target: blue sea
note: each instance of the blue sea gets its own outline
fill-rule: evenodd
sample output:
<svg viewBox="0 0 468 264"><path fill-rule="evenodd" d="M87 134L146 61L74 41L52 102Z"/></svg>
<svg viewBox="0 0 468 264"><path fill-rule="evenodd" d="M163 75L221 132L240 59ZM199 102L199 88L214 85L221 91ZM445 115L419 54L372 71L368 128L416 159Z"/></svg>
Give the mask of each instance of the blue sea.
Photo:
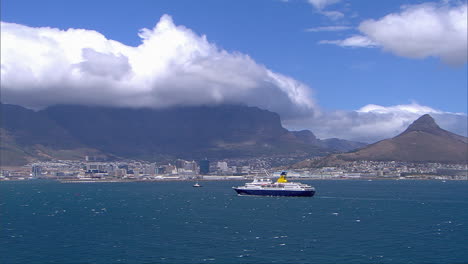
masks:
<svg viewBox="0 0 468 264"><path fill-rule="evenodd" d="M152 182L68 184L40 180L20 182L0 182L0 263L248 263L468 263L468 181L406 181L377 180L371 181L347 180L309 181L317 190L315 197L255 197L237 196L231 187L244 182L221 181L201 182L203 188L192 188L193 182Z"/></svg>

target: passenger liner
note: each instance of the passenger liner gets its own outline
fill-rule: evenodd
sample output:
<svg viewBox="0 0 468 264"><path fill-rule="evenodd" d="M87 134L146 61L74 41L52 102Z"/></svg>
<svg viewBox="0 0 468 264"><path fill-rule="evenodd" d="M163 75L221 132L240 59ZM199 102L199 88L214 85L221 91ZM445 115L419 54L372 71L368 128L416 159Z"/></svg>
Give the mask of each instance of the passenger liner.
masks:
<svg viewBox="0 0 468 264"><path fill-rule="evenodd" d="M274 183L269 179L254 179L254 181L250 183L247 183L243 186L235 187L232 188L240 195L246 195L269 196L303 196L310 197L315 194L315 188L309 185L295 182L289 182L286 178L286 172L282 172L279 179Z"/></svg>

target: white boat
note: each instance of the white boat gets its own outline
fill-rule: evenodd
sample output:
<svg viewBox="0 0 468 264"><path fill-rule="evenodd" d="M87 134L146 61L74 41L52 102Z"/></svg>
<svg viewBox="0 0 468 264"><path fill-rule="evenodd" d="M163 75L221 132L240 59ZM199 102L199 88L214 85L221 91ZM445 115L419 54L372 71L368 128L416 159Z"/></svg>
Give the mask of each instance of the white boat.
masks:
<svg viewBox="0 0 468 264"><path fill-rule="evenodd" d="M250 183L246 183L244 186L234 187L232 188L240 195L246 195L269 196L307 196L309 197L315 195L315 188L309 185L296 182L289 182L286 178L286 172L282 172L280 177L277 181L273 183L270 179L254 179L254 181Z"/></svg>
<svg viewBox="0 0 468 264"><path fill-rule="evenodd" d="M198 182L194 184L193 187L202 187L202 184L201 186Z"/></svg>

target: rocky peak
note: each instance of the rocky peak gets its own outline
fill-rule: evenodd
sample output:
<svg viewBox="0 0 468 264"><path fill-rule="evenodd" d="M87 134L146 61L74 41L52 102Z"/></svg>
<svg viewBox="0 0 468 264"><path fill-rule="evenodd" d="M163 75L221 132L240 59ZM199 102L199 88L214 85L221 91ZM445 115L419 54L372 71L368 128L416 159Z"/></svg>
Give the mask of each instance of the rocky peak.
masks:
<svg viewBox="0 0 468 264"><path fill-rule="evenodd" d="M425 132L432 133L441 129L436 123L434 119L428 114L425 114L416 120L408 127L404 133L407 133L413 131L421 131Z"/></svg>

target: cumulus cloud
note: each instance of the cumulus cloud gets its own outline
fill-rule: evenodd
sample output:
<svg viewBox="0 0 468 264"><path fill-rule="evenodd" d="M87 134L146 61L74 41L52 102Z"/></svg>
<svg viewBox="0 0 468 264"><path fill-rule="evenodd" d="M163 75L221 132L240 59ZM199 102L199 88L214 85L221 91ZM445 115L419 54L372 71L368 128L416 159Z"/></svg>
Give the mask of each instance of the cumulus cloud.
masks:
<svg viewBox="0 0 468 264"><path fill-rule="evenodd" d="M404 131L411 123L424 114L429 114L434 118L441 128L448 130L461 135L467 136L467 115L463 113L455 113L445 112L415 103L406 105L386 106L375 105L371 104L354 111L337 111L325 112L305 120L292 120L288 121L287 125L292 128L302 129L307 128L314 132L320 138L340 138L364 142L371 143L384 139L393 137Z"/></svg>
<svg viewBox="0 0 468 264"><path fill-rule="evenodd" d="M181 105L198 105L228 103L239 103L253 105L280 113L286 117L312 111L315 105L311 95L311 89L304 84L287 76L276 73L257 63L247 55L235 52L226 51L209 42L205 36L200 36L184 26L176 26L170 16L164 15L153 29L143 29L138 33L142 43L135 47L111 40L96 31L80 29L61 30L47 27L37 28L6 22L1 22L1 89L3 102L21 105L32 108L40 108L55 104L85 104L157 108Z"/></svg>
<svg viewBox="0 0 468 264"><path fill-rule="evenodd" d="M419 59L429 57L438 57L444 62L451 65L460 65L466 63L467 59L467 4L452 4L447 1L439 4L435 3L428 3L417 5L411 5L403 6L401 13L393 13L377 20L372 19L364 21L358 26L362 36L353 36L347 39L334 41L321 41L320 43L334 44L342 46L367 47L372 47L379 46L383 49L399 56ZM356 42L357 37L361 40Z"/></svg>
<svg viewBox="0 0 468 264"><path fill-rule="evenodd" d="M447 113L416 104L388 107L369 105L355 111L343 111L321 112L312 97L310 88L304 84L287 76L272 71L256 62L247 55L235 52L228 52L209 42L205 36L198 35L186 27L175 25L170 16L164 15L153 29L142 29L139 33L141 44L135 47L111 40L96 31L80 29L35 28L11 23L1 23L1 99L3 103L17 104L36 109L56 104L76 104L158 108L185 105L203 105L229 103L241 103L271 110L280 114L286 126L291 129L310 129L321 138L334 137L369 142L397 135L422 114L430 113L443 128L466 136L466 114ZM358 46L358 38L353 45Z"/></svg>

